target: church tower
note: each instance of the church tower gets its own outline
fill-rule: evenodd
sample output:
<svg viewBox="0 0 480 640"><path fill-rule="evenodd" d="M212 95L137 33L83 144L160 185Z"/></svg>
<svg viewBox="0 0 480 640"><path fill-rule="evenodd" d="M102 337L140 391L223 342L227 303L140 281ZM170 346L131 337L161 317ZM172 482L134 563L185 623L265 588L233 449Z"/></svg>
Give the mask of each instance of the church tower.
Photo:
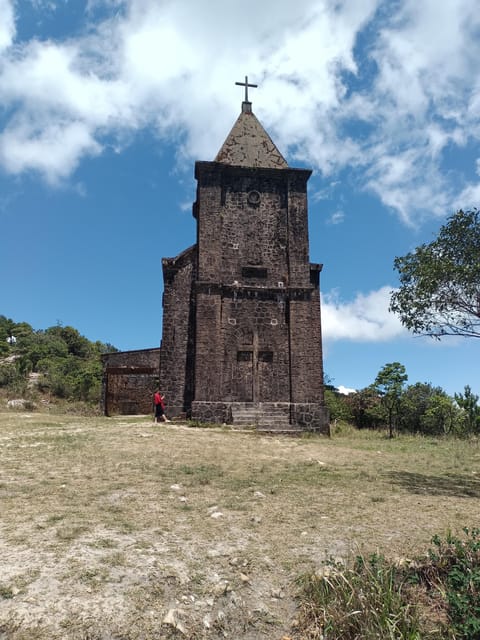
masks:
<svg viewBox="0 0 480 640"><path fill-rule="evenodd" d="M196 162L197 193L192 212L197 222L197 243L176 257L163 260L164 284L164 315L159 383L166 396L170 416L186 414L199 421L227 423L236 426L254 425L260 429L287 431L311 430L328 432L328 416L324 401L320 308L319 277L322 265L309 263L307 183L312 171L290 167L252 111L246 79L241 113L213 162Z"/></svg>

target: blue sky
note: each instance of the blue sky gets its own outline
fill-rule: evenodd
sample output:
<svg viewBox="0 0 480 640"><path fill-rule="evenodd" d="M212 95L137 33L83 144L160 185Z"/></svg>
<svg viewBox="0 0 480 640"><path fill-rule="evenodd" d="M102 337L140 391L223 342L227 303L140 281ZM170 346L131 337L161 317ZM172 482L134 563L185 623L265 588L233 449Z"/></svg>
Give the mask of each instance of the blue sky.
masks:
<svg viewBox="0 0 480 640"><path fill-rule="evenodd" d="M0 313L40 329L56 324L72 325L91 340L107 341L124 350L158 346L161 334L162 257L172 257L196 241L191 206L195 194L194 160L213 160L239 113L243 92L235 83L246 75L260 87L250 92L255 113L292 166L313 168L309 191L311 261L324 263L321 282L325 369L336 385L359 389L370 384L385 363L399 361L406 367L410 382L432 382L452 394L468 384L479 394L480 340L444 339L441 343L408 334L388 309L390 291L398 284L392 260L433 238L446 217L459 208L477 207L480 201L480 14L477 0L358 0L241 0L0 0Z"/></svg>

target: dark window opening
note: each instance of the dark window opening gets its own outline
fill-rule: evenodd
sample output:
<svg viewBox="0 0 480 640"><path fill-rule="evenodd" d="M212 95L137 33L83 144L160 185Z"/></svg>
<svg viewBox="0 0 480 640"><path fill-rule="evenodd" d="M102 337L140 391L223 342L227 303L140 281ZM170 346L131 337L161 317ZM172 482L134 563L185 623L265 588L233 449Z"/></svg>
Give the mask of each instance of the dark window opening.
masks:
<svg viewBox="0 0 480 640"><path fill-rule="evenodd" d="M267 279L267 269L262 267L242 267L242 277L247 278Z"/></svg>
<svg viewBox="0 0 480 640"><path fill-rule="evenodd" d="M237 354L237 361L240 362L250 362L252 359L252 352L250 351L238 351Z"/></svg>
<svg viewBox="0 0 480 640"><path fill-rule="evenodd" d="M259 351L258 356L258 361L261 362L268 363L272 363L273 361L273 352L271 351Z"/></svg>
<svg viewBox="0 0 480 640"><path fill-rule="evenodd" d="M317 270L311 269L310 272L310 282L313 286L318 287L319 285L319 271Z"/></svg>

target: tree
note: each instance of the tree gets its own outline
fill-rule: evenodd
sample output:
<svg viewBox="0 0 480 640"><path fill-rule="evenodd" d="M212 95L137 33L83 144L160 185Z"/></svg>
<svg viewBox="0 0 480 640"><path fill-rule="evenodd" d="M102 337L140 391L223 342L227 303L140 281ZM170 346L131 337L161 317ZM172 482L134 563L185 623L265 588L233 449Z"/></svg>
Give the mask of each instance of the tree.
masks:
<svg viewBox="0 0 480 640"><path fill-rule="evenodd" d="M421 432L433 435L440 435L452 433L458 430L460 414L460 411L453 401L453 399L444 393L435 395L430 398L428 407L421 418Z"/></svg>
<svg viewBox="0 0 480 640"><path fill-rule="evenodd" d="M350 422L353 420L353 416L351 408L347 401L347 396L340 393L335 389L329 388L325 388L325 403L328 409L331 420L343 420L346 422Z"/></svg>
<svg viewBox="0 0 480 640"><path fill-rule="evenodd" d="M447 223L441 227L437 238L429 244L424 244L405 256L395 258L394 265L400 276L400 287L391 294L390 310L398 314L403 325L415 333L426 335L439 339L447 335L458 335L466 337L480 337L480 225L479 212L475 209L465 212L461 210L447 219Z"/></svg>
<svg viewBox="0 0 480 640"><path fill-rule="evenodd" d="M427 411L431 408L432 402L436 402L436 398L442 396L447 397L447 394L439 387L433 387L431 384L418 382L406 387L402 394L399 408L397 428L401 430L412 432L424 432L424 417ZM440 429L440 434L444 431Z"/></svg>
<svg viewBox="0 0 480 640"><path fill-rule="evenodd" d="M92 346L89 340L81 335L76 329L70 326L65 327L57 325L57 326L48 328L45 333L50 336L56 336L65 342L68 349L68 353L81 358L88 358L92 353Z"/></svg>
<svg viewBox="0 0 480 640"><path fill-rule="evenodd" d="M393 436L393 422L395 414L397 413L404 385L408 378L404 365L395 362L386 364L377 375L374 383L374 387L381 398L383 406L384 406L388 415L389 435L391 439Z"/></svg>
<svg viewBox="0 0 480 640"><path fill-rule="evenodd" d="M10 350L10 345L9 340L15 333L13 329L15 324L12 320L8 318L3 315L0 315L0 357L4 356L9 354Z"/></svg>
<svg viewBox="0 0 480 640"><path fill-rule="evenodd" d="M354 393L349 395L346 399L351 408L355 425L359 428L374 428L380 426L382 419L380 408L380 400L377 392L371 385Z"/></svg>
<svg viewBox="0 0 480 640"><path fill-rule="evenodd" d="M477 431L480 426L480 407L478 403L479 396L472 393L470 386L466 385L464 388L464 393L454 394L455 401L462 411L466 431L472 433Z"/></svg>

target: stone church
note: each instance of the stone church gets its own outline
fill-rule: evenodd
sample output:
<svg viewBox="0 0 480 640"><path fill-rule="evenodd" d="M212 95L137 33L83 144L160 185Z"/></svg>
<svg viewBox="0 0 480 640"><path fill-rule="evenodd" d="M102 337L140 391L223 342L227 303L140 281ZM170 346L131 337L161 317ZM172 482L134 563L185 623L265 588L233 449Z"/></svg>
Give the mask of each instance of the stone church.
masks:
<svg viewBox="0 0 480 640"><path fill-rule="evenodd" d="M225 423L237 426L253 425L260 429L293 432L305 430L328 432L328 414L324 403L319 279L322 265L309 262L307 186L311 171L290 167L252 111L246 78L245 96L239 116L213 162L198 161L195 165L197 191L193 211L197 227L196 243L174 258L163 258L163 331L160 349L104 355L104 405L106 414L141 412L143 402L148 413L151 409L151 390L157 374L161 390L166 395L168 417L185 416L201 422Z"/></svg>

